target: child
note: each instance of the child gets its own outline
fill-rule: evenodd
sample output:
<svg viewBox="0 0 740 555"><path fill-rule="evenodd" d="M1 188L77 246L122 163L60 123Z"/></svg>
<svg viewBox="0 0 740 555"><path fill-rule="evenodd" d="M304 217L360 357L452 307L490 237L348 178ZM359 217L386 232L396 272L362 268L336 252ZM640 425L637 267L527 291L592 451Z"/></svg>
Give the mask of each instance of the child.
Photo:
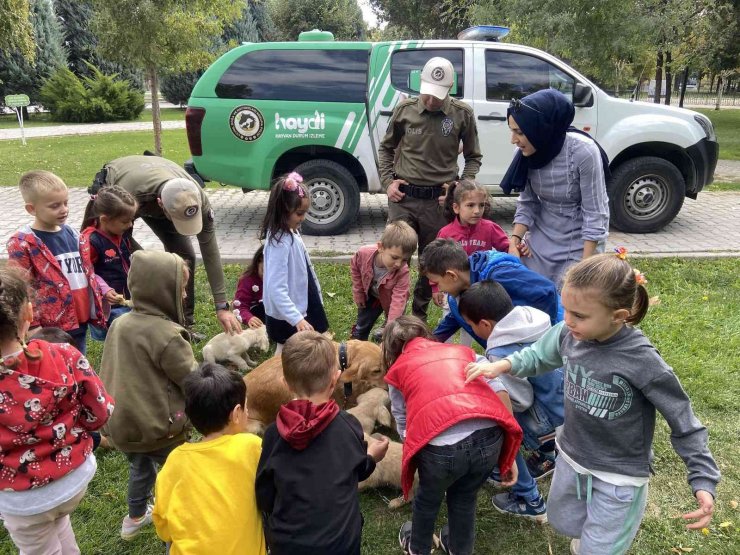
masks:
<svg viewBox="0 0 740 555"><path fill-rule="evenodd" d="M183 304L189 275L188 267L180 256L170 253L140 250L133 254L128 280L134 310L114 320L104 345L101 366L101 378L117 401L118 410L103 431L114 447L122 451L129 461L128 500L128 514L122 521L121 538L130 540L152 521L152 507L147 503L156 480L156 465L163 465L171 450L186 441L189 428L185 410L183 382L196 365L186 328Z"/></svg>
<svg viewBox="0 0 740 555"><path fill-rule="evenodd" d="M514 414L524 433L524 446L534 454L525 460L521 453L517 454L518 479L509 493L501 493L493 496L492 501L495 508L501 512L546 523L546 504L537 487L534 476L538 479L550 474L554 469L555 454L554 449L555 428L563 424L563 371L559 369L547 375L522 379L509 376L502 377L512 402ZM459 298L459 312L478 336L487 338L486 355L490 361L498 360L530 344L541 337L551 327L550 318L546 313L532 307L520 306L514 307L506 290L497 281L485 280L471 285ZM529 465L534 467L530 473Z"/></svg>
<svg viewBox="0 0 740 555"><path fill-rule="evenodd" d="M131 309L122 305L122 301L130 298L127 282L131 253L135 250L131 233L138 206L137 202L130 193L118 186L110 186L101 189L92 197L86 208L81 231L80 248L83 259L94 268L96 279L105 300L110 307L110 313L107 319L107 327L115 319ZM106 330L91 326L91 338L102 341L106 339Z"/></svg>
<svg viewBox="0 0 740 555"><path fill-rule="evenodd" d="M298 230L310 206L307 188L302 184L303 178L295 171L281 178L273 185L264 219L262 223L259 238L264 241L264 281L266 285L264 297L267 330L269 338L277 343L276 354L280 353L286 340L297 331L315 330L321 333L327 331L328 325L318 280Z"/></svg>
<svg viewBox="0 0 740 555"><path fill-rule="evenodd" d="M237 309L242 322L252 329L259 328L264 324L265 318L265 311L263 300L264 246L260 246L255 253L250 264L239 279L236 292L234 305Z"/></svg>
<svg viewBox="0 0 740 555"><path fill-rule="evenodd" d="M563 318L558 294L553 283L522 265L519 259L513 256L495 251L485 251L477 252L468 257L462 247L450 239L436 239L427 246L419 261L420 271L426 274L431 282L437 283L440 291L448 294L448 301L450 312L438 325L434 332L434 337L441 341L445 341L462 327L468 333L482 346L486 346L485 340L477 336L460 315L456 298L472 284L485 279L492 279L500 283L506 290L515 305L531 306L547 313L554 324Z"/></svg>
<svg viewBox="0 0 740 555"><path fill-rule="evenodd" d="M468 257L477 251L495 250L508 253L509 241L503 229L491 220L485 219L484 215L488 201L488 193L484 187L475 181L471 180L462 180L451 184L447 190L445 200L445 217L451 222L437 233L437 239L452 239L462 246ZM444 301L445 293L438 290L438 286L432 285L434 303L443 308L443 317L449 313L449 309ZM470 347L473 338L462 329L459 343Z"/></svg>
<svg viewBox="0 0 740 555"><path fill-rule="evenodd" d="M548 500L548 521L557 532L573 538L570 551L577 554L608 553L621 554L627 552L639 527L646 504L651 462L656 409L663 415L671 430L671 444L687 465L688 479L700 509L684 515L685 520L697 519L687 528L700 529L708 526L713 511L715 490L720 474L708 448L708 431L695 417L689 400L672 370L640 330L634 328L647 313L649 302L644 277L621 258L621 253L595 255L576 264L566 273L562 293L566 321L555 326L533 345L498 362L472 365L468 368L468 381L482 374L491 377L507 372L520 376L538 375L564 365L566 377L565 398L565 421L558 439L559 456Z"/></svg>
<svg viewBox="0 0 740 555"><path fill-rule="evenodd" d="M383 336L382 353L382 366L388 369L385 380L389 385L392 412L396 421L399 434L404 441L402 463L402 484L404 496L408 498L416 469L419 474L419 485L414 498L412 521L404 524L399 533L399 542L406 553L425 555L430 553L435 522L442 500L447 497L449 527L445 526L440 533L443 549L456 555L469 555L473 553L476 503L478 491L498 463L507 484L516 480L516 467L513 463L521 442L522 432L511 413L507 395L500 383L489 384L479 379L470 389L464 387L465 367L477 357L468 347L438 343L431 340L425 324L415 316L402 316L387 325Z"/></svg>
<svg viewBox="0 0 740 555"><path fill-rule="evenodd" d="M170 453L166 464L157 477L153 518L158 536L170 545L170 555L190 553L240 553L246 555L264 555L266 551L261 517L258 512L254 494L254 484L261 447L260 437L245 433L247 423L246 384L238 373L217 364L206 362L184 379L185 413L203 438L200 442L183 444Z"/></svg>
<svg viewBox="0 0 740 555"><path fill-rule="evenodd" d="M82 354L86 354L86 338L88 322L105 329L105 322L100 288L96 282L92 265L81 257L78 232L65 223L69 212L67 187L62 180L51 172L37 170L22 174L19 185L26 211L34 217L33 223L20 229L8 240L7 249L10 262L26 270L37 301L31 327L60 327L74 338L75 345Z"/></svg>
<svg viewBox="0 0 740 555"><path fill-rule="evenodd" d="M409 274L408 263L417 247L417 235L411 226L401 220L387 225L377 244L360 247L351 260L350 268L351 272L353 299L358 308L357 320L352 329L351 338L367 341L371 329L382 312L386 314L386 324L403 314L409 297Z"/></svg>
<svg viewBox="0 0 740 555"><path fill-rule="evenodd" d="M280 408L276 423L270 425L265 432L255 485L258 508L266 514L265 528L271 555L359 555L362 527L357 486L373 472L376 463L384 457L388 447L387 437L367 447L362 429L356 418L341 410L332 398L340 373L335 347L326 337L314 331L303 331L288 339L282 352L283 380L296 398Z"/></svg>
<svg viewBox="0 0 740 555"><path fill-rule="evenodd" d="M69 516L77 507L96 471L96 464L89 432L97 429L105 423L113 409L113 402L89 363L79 351L67 344L53 344L33 338L27 347L19 338L25 337L34 316L24 275L12 269L0 270L0 437L0 451L2 458L0 469L0 515L8 532L21 553L79 553Z"/></svg>

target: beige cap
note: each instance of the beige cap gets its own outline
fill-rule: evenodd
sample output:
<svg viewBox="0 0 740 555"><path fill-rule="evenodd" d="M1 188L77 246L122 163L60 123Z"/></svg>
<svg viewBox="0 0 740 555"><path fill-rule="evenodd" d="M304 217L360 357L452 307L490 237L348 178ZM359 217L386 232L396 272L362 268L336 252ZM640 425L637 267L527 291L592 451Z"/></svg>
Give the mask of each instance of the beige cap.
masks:
<svg viewBox="0 0 740 555"><path fill-rule="evenodd" d="M178 233L187 236L196 235L201 232L203 223L201 192L200 187L194 182L186 178L176 178L167 181L161 189L160 196L163 207Z"/></svg>
<svg viewBox="0 0 740 555"><path fill-rule="evenodd" d="M429 94L443 101L447 97L454 82L454 69L452 63L445 58L439 57L433 57L425 65L421 74L421 79L420 94Z"/></svg>

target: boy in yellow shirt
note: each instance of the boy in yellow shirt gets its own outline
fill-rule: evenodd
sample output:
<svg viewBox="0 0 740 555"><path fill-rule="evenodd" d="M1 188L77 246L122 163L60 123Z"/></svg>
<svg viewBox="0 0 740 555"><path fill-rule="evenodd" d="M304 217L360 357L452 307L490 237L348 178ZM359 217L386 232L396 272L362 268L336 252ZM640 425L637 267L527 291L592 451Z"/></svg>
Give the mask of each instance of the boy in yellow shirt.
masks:
<svg viewBox="0 0 740 555"><path fill-rule="evenodd" d="M257 508L254 488L257 466L261 452L261 438L245 432L247 421L246 384L238 373L215 363L204 363L184 380L185 412L194 426L204 437L200 442L180 445L169 456L166 464L157 477L153 518L158 536L170 545L170 555L198 554L198 555L239 553L243 555L265 555L266 550L261 518Z"/></svg>

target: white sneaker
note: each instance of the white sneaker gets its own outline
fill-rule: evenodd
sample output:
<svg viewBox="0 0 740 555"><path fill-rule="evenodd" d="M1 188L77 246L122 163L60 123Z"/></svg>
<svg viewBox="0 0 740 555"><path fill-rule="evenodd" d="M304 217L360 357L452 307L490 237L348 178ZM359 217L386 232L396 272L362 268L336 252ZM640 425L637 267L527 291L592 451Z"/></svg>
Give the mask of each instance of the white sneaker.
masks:
<svg viewBox="0 0 740 555"><path fill-rule="evenodd" d="M127 540L133 539L142 529L144 527L152 523L152 517L153 505L147 505L147 509L145 515L137 519L133 519L128 515L125 516L123 520L120 534L122 539Z"/></svg>
<svg viewBox="0 0 740 555"><path fill-rule="evenodd" d="M571 540L570 545L570 551L571 555L580 555L580 539L576 538L575 538Z"/></svg>

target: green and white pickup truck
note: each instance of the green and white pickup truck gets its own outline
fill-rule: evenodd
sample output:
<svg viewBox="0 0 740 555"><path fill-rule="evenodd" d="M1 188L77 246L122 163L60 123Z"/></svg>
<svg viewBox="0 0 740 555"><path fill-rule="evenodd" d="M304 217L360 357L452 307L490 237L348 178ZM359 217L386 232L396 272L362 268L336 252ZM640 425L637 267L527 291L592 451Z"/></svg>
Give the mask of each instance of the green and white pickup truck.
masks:
<svg viewBox="0 0 740 555"><path fill-rule="evenodd" d="M268 189L273 178L292 169L302 174L311 194L311 209L302 227L304 233L322 235L343 233L353 222L359 210L360 192L380 193L377 150L394 107L400 99L417 93L419 71L429 59L438 55L451 60L457 74L453 95L473 106L484 160L477 178L494 194L502 194L499 184L514 154L506 118L509 101L544 88L555 88L573 99L576 110L574 125L587 131L599 141L609 157L612 177L608 184L612 226L628 232L658 231L677 215L686 197L694 199L702 188L711 183L718 155L716 135L709 118L688 110L610 97L572 67L543 51L520 45L482 40L433 40L378 42L335 42L330 32L313 31L302 33L297 42L242 44L223 55L209 67L191 92L186 116L187 132L192 159L185 166L206 181L215 181L249 190Z"/></svg>

